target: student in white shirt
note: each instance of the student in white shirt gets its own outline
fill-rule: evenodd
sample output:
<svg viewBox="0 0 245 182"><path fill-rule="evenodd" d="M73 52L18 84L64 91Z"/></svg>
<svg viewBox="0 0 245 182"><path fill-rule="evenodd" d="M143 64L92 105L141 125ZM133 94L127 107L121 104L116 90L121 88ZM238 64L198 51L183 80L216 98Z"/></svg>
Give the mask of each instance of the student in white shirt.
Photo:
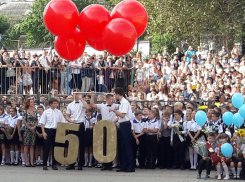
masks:
<svg viewBox="0 0 245 182"><path fill-rule="evenodd" d="M43 138L45 139L44 142L44 149L43 166L43 170L48 170L47 166L48 156L51 148L52 146L52 152L54 155L54 148L56 133L57 126L58 122L63 122L65 123L66 121L62 114L60 110L56 109L58 105L58 100L54 98L51 98L49 101L50 108L44 111L41 118L39 122L41 125ZM58 168L56 166L56 162L53 154L52 159L52 169L54 170L58 170Z"/></svg>
<svg viewBox="0 0 245 182"><path fill-rule="evenodd" d="M25 126L23 122L23 117L22 113L18 116L17 123L17 127L19 139L20 144L21 148L21 157L22 165L24 168L25 164L24 150L23 139L23 135L25 130Z"/></svg>
<svg viewBox="0 0 245 182"><path fill-rule="evenodd" d="M82 118L83 122L85 125L85 136L86 134L85 143L85 151L84 158L85 164L84 162L84 167L92 167L93 153L93 128L95 124L97 121L97 117L92 116L92 109L86 109L85 114L87 115Z"/></svg>
<svg viewBox="0 0 245 182"><path fill-rule="evenodd" d="M5 157L6 155L5 144L7 140L5 135L0 129L0 140L1 144L2 156L2 160L1 164L2 166L5 165ZM5 126L8 121L8 117L9 117L8 115L4 113L4 108L2 107L0 107L0 126L1 128L5 127Z"/></svg>
<svg viewBox="0 0 245 182"><path fill-rule="evenodd" d="M157 135L159 128L159 123L156 117L156 113L154 110L150 110L148 116L148 121L146 121L144 128L144 133L146 133L146 148L147 158L146 167L144 168L149 169L155 169L155 165L157 156Z"/></svg>
<svg viewBox="0 0 245 182"><path fill-rule="evenodd" d="M183 114L181 110L175 110L174 113L174 121L173 119L169 121L168 126L172 128L171 135L171 145L173 146L174 154L174 164L173 169L176 169L180 167L183 171L184 169L185 157L185 142L183 139L185 138L186 130L186 122L183 121ZM179 126L179 130L176 134L173 129L173 124L177 125ZM175 108L175 105L174 106Z"/></svg>
<svg viewBox="0 0 245 182"><path fill-rule="evenodd" d="M117 170L117 172L135 172L135 169L133 157L133 152L131 142L131 125L130 120L132 116L132 112L131 107L129 103L123 96L124 95L123 88L115 88L114 90L115 94L115 98L120 101L120 103L119 110L115 110L114 108L110 108L109 111L113 111L119 118L118 122L119 124L119 141L122 158L123 159L121 163L121 169Z"/></svg>
<svg viewBox="0 0 245 182"><path fill-rule="evenodd" d="M90 106L93 108L100 110L101 116L102 116L102 120L107 120L111 121L115 123L118 121L118 117L116 116L115 112L113 112L109 111L109 108L118 109L119 105L114 103L114 96L111 94L107 94L106 97L106 104L94 104L94 99L95 95L93 91L91 94ZM103 163L103 169L102 167L101 171L109 170L112 170L112 164L111 162L109 163ZM117 165L116 163L115 165Z"/></svg>
<svg viewBox="0 0 245 182"><path fill-rule="evenodd" d="M10 165L18 165L19 153L19 139L16 125L17 125L18 116L16 115L17 111L16 108L11 108L10 111L10 115L8 119L7 126L8 127L12 128L13 133L9 136L9 140L10 150L10 156L11 162L10 160ZM15 161L14 158L14 149L15 151Z"/></svg>
<svg viewBox="0 0 245 182"><path fill-rule="evenodd" d="M133 139L132 143L134 155L135 167L136 165L136 161L137 151L139 148L139 154L138 161L140 170L141 169L145 168L145 136L144 129L145 123L146 122L142 121L142 112L138 111L136 111L135 113L135 117L132 121L131 119L131 128L133 137L132 141Z"/></svg>
<svg viewBox="0 0 245 182"><path fill-rule="evenodd" d="M196 166L198 158L198 156L196 152L193 148L192 145L195 141L198 136L199 136L201 129L201 128L194 120L196 112L197 111L193 111L193 118L191 113L187 113L186 115L187 123L187 130L188 136L187 134L186 142L189 148L189 155L191 167L190 170L196 170Z"/></svg>
<svg viewBox="0 0 245 182"><path fill-rule="evenodd" d="M37 112L38 112L37 116L38 120L38 124L36 128L36 140L35 153L36 165L39 166L39 165L42 166L43 164L43 152L44 140L42 134L41 123L39 122L44 111L44 107L41 105L40 104L37 108ZM40 159L39 161L38 157L40 153Z"/></svg>
<svg viewBox="0 0 245 182"><path fill-rule="evenodd" d="M74 96L74 101L68 105L66 112L66 120L71 123L74 123L79 125L79 132L75 132L71 131L68 133L77 135L79 139L79 146L80 154L79 152L78 170L82 170L82 168L84 164L84 158L85 142L86 138L85 131L85 124L83 119L85 116L85 110L90 108L86 102L82 97L82 94L80 93L75 93ZM65 169L70 170L72 170L76 168L74 167L75 163L70 165ZM79 88L75 90L75 92L80 92Z"/></svg>

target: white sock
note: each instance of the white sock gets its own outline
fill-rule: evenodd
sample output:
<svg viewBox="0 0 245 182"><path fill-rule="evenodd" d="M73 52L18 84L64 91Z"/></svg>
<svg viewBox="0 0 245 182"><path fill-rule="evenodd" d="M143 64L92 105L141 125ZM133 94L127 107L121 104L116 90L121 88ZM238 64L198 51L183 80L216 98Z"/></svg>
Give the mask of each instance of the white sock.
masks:
<svg viewBox="0 0 245 182"><path fill-rule="evenodd" d="M194 164L193 166L196 170L197 159L198 161L198 155L196 151L194 149Z"/></svg>
<svg viewBox="0 0 245 182"><path fill-rule="evenodd" d="M93 155L94 154L90 154L89 157L89 166L91 166L92 165Z"/></svg>
<svg viewBox="0 0 245 182"><path fill-rule="evenodd" d="M243 168L239 168L238 166L237 170L237 174L239 177L242 169Z"/></svg>
<svg viewBox="0 0 245 182"><path fill-rule="evenodd" d="M229 173L227 165L224 165L223 168L225 172L227 178L228 176L229 178Z"/></svg>
<svg viewBox="0 0 245 182"><path fill-rule="evenodd" d="M193 148L191 147L189 147L189 156L190 160L191 168L193 168Z"/></svg>
<svg viewBox="0 0 245 182"><path fill-rule="evenodd" d="M6 161L5 160L5 156L2 156L2 162Z"/></svg>
<svg viewBox="0 0 245 182"><path fill-rule="evenodd" d="M10 151L10 155L11 163L14 163L14 151Z"/></svg>
<svg viewBox="0 0 245 182"><path fill-rule="evenodd" d="M15 154L15 158L16 157L15 163L18 163L19 159L19 151L15 151L16 156Z"/></svg>
<svg viewBox="0 0 245 182"><path fill-rule="evenodd" d="M85 165L89 164L88 163L88 154L84 154Z"/></svg>
<svg viewBox="0 0 245 182"><path fill-rule="evenodd" d="M221 167L220 166L216 166L217 170L218 177L222 176L221 175Z"/></svg>
<svg viewBox="0 0 245 182"><path fill-rule="evenodd" d="M234 176L236 175L236 172L234 167L230 168Z"/></svg>
<svg viewBox="0 0 245 182"><path fill-rule="evenodd" d="M21 153L21 156L22 162L26 162L25 161L24 153Z"/></svg>
<svg viewBox="0 0 245 182"><path fill-rule="evenodd" d="M118 164L116 157L113 161L113 165L117 166Z"/></svg>

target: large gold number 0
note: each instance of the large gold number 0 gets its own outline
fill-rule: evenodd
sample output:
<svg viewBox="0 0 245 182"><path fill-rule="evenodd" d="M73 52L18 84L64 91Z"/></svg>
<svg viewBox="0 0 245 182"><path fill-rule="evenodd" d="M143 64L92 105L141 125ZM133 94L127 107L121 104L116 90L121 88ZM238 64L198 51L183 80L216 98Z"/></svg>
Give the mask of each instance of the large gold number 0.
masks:
<svg viewBox="0 0 245 182"><path fill-rule="evenodd" d="M108 120L103 120L96 123L93 130L93 154L96 160L100 161L98 162L106 163L111 162L115 159L116 155L117 145L117 137L116 128L113 122ZM105 127L107 132L106 141L106 155L103 154L103 149L104 129Z"/></svg>
<svg viewBox="0 0 245 182"><path fill-rule="evenodd" d="M62 164L70 164L74 163L77 159L79 147L79 139L76 135L72 134L65 135L67 130L72 131L79 131L79 125L68 123L61 123L59 122L58 124L55 141L56 143L60 143L65 144L66 140L67 141L69 142L68 149L68 153L66 158L64 155L64 147L55 147L54 150L54 156L56 160L57 161Z"/></svg>

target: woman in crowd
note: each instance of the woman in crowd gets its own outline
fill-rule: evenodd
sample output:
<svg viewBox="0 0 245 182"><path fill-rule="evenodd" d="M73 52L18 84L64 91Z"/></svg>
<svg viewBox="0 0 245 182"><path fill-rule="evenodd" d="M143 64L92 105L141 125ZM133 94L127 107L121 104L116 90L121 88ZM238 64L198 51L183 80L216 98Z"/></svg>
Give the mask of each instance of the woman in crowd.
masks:
<svg viewBox="0 0 245 182"><path fill-rule="evenodd" d="M36 129L38 122L37 114L36 110L34 106L35 106L34 100L28 99L25 104L25 110L23 116L23 121L26 127L26 129L23 136L24 151L25 157L26 167L35 167L34 162L34 148L36 140ZM28 154L30 151L30 161L29 163Z"/></svg>

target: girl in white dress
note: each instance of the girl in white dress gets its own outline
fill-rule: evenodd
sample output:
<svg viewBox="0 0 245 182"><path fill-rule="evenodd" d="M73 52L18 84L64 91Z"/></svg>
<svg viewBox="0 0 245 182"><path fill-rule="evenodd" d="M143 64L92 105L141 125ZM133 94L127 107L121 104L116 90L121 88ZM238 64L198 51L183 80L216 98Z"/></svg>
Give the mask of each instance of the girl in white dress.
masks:
<svg viewBox="0 0 245 182"><path fill-rule="evenodd" d="M32 86L32 79L31 75L32 69L30 69L29 62L25 62L25 67L23 69L23 84L25 92L25 94L29 94L30 91Z"/></svg>

